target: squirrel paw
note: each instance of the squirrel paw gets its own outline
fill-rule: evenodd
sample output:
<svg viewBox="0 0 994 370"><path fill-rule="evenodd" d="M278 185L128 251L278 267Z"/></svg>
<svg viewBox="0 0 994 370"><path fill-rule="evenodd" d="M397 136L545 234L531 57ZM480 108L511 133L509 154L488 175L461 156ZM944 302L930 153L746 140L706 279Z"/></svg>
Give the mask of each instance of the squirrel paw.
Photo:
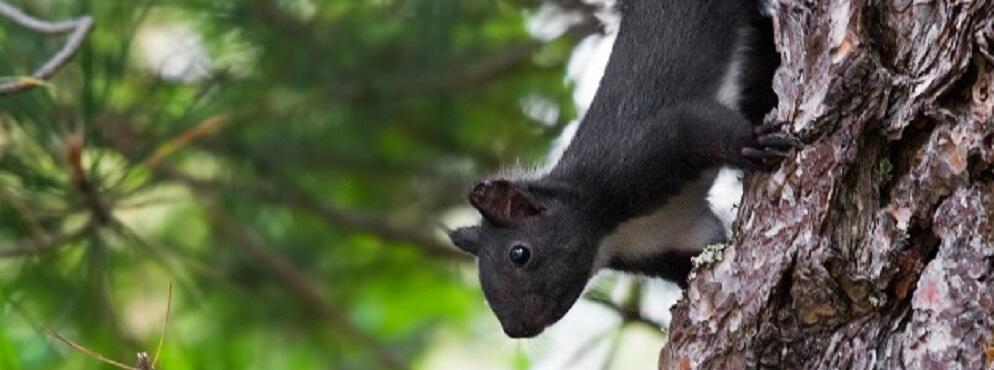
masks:
<svg viewBox="0 0 994 370"><path fill-rule="evenodd" d="M751 169L769 171L775 170L791 149L801 146L800 141L792 135L784 131L788 122L778 122L766 123L756 127L753 131L754 143L741 149L745 167Z"/></svg>

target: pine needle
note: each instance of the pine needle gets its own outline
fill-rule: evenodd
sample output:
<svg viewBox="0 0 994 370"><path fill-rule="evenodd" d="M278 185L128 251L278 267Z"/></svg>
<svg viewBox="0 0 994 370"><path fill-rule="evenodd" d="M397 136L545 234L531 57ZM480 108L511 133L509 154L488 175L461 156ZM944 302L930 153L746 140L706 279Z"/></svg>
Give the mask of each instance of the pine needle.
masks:
<svg viewBox="0 0 994 370"><path fill-rule="evenodd" d="M168 290L168 295L166 311L165 317L163 321L158 342L157 348L153 357L152 368L156 367L163 344L166 331L170 316L173 294L173 287L171 281Z"/></svg>
<svg viewBox="0 0 994 370"><path fill-rule="evenodd" d="M6 77L0 78L0 82L21 85L31 87L44 86L49 84L44 80L40 79L30 76L13 76L11 77Z"/></svg>
<svg viewBox="0 0 994 370"><path fill-rule="evenodd" d="M174 153L193 143L202 138L214 135L230 121L231 117L226 114L219 114L208 118L191 128L185 131L178 136L171 139L162 144L154 151L152 155L143 161L143 165L151 169L157 167L161 162Z"/></svg>
<svg viewBox="0 0 994 370"><path fill-rule="evenodd" d="M30 86L42 86L47 84L47 82L43 80L32 77L26 76L21 77L16 77L17 83L24 84Z"/></svg>

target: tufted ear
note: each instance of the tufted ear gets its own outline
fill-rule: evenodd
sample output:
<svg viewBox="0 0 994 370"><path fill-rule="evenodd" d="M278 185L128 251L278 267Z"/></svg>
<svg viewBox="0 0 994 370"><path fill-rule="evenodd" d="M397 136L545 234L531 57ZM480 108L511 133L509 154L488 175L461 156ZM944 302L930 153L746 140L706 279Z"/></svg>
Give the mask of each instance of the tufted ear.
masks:
<svg viewBox="0 0 994 370"><path fill-rule="evenodd" d="M479 236L480 226L473 226L471 227L463 227L448 232L448 235L453 244L454 244L463 251L476 255L478 250L479 242Z"/></svg>
<svg viewBox="0 0 994 370"><path fill-rule="evenodd" d="M469 201L481 214L485 219L499 227L507 227L519 224L528 218L541 214L545 210L514 184L506 180L484 181L476 185L469 195Z"/></svg>

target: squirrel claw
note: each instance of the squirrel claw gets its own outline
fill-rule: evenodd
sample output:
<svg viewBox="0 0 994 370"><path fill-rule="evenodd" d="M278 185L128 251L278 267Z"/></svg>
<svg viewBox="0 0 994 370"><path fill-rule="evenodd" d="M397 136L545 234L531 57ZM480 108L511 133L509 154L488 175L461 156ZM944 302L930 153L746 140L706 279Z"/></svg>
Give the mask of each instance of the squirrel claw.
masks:
<svg viewBox="0 0 994 370"><path fill-rule="evenodd" d="M754 130L755 138L755 143L742 149L741 153L750 168L768 171L774 170L787 155L790 150L800 146L801 142L792 135L782 130L787 126L786 122L779 121L764 124L756 127Z"/></svg>

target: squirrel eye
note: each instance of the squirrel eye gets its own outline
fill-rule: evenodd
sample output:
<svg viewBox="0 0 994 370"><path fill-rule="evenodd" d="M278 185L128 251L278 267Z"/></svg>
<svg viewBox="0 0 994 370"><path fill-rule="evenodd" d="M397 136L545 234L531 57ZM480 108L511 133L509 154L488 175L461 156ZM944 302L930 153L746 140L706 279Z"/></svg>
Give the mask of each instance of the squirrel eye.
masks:
<svg viewBox="0 0 994 370"><path fill-rule="evenodd" d="M530 258L530 251L525 245L518 244L513 247L510 251L509 257L512 262L517 265L522 265L527 263Z"/></svg>

